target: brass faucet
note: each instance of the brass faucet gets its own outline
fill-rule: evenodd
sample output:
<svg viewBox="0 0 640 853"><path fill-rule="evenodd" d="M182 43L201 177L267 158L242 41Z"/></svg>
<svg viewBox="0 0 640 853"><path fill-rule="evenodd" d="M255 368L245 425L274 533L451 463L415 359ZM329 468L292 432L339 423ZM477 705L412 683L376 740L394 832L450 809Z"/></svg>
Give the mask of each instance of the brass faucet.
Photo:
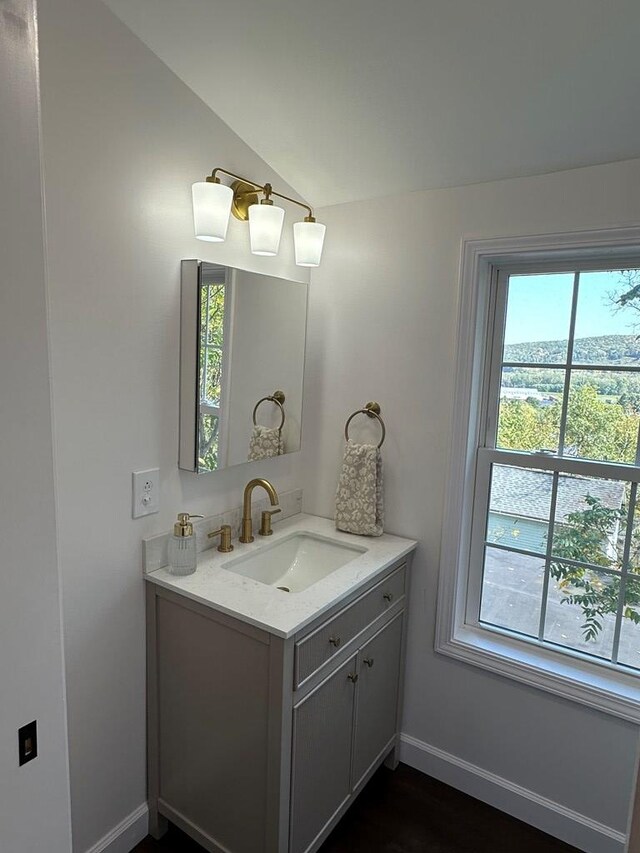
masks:
<svg viewBox="0 0 640 853"><path fill-rule="evenodd" d="M243 508L243 514L240 539L238 540L242 543L249 543L254 541L252 526L251 504L252 494L255 487L260 486L267 492L272 506L277 506L279 499L276 490L268 480L261 478L254 478L246 486L244 491Z"/></svg>

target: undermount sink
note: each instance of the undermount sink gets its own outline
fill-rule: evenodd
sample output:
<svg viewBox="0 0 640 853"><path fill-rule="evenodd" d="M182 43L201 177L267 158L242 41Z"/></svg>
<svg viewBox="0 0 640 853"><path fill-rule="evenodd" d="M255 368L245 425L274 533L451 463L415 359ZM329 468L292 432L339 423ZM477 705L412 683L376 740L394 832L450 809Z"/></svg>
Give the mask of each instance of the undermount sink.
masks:
<svg viewBox="0 0 640 853"><path fill-rule="evenodd" d="M247 577L290 593L300 592L343 566L368 550L364 547L338 542L315 534L304 532L296 532L245 556L238 557L222 565L225 570Z"/></svg>

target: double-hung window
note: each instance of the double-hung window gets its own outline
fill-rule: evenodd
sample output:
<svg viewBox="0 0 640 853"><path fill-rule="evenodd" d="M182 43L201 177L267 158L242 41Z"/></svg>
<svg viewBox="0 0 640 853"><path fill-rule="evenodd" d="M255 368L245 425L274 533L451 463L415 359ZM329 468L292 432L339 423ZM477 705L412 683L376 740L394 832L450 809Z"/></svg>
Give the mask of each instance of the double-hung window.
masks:
<svg viewBox="0 0 640 853"><path fill-rule="evenodd" d="M541 253L533 260L520 251L487 263L484 278L475 263L476 287L472 337L458 372L458 390L469 394L456 413L467 420L466 431L457 423L458 445L453 452L466 453L466 461L454 460L447 524L454 525L444 536L440 602L439 625L438 649L633 719L639 713L630 709L640 696L640 375L640 252L634 257L628 249L615 258L605 252Z"/></svg>

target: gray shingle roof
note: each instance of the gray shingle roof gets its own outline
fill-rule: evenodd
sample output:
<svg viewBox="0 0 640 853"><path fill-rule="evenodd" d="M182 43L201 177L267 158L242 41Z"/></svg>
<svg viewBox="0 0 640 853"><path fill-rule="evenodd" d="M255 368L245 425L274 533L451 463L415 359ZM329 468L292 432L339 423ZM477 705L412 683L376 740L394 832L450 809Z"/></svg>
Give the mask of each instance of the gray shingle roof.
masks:
<svg viewBox="0 0 640 853"><path fill-rule="evenodd" d="M551 473L498 465L493 465L490 511L545 521L549 521L551 493L553 477ZM572 512L584 510L587 506L584 499L587 494L600 499L603 506L612 509L620 509L624 498L624 484L619 482L573 475L561 475L559 481L556 511L556 518L562 519Z"/></svg>

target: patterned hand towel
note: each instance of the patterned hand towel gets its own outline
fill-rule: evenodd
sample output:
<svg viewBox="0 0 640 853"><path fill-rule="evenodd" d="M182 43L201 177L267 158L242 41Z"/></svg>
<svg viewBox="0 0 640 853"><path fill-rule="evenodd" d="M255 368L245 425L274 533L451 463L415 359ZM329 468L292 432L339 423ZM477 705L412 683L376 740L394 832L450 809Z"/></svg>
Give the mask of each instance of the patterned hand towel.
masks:
<svg viewBox="0 0 640 853"><path fill-rule="evenodd" d="M379 448L374 445L357 444L348 439L345 448L342 469L340 474L336 497L335 523L338 530L362 535L379 536L383 534L383 489L382 462Z"/></svg>
<svg viewBox="0 0 640 853"><path fill-rule="evenodd" d="M248 461L254 461L281 455L284 451L280 429L267 427L260 425L255 425L252 430L249 442L249 446Z"/></svg>

